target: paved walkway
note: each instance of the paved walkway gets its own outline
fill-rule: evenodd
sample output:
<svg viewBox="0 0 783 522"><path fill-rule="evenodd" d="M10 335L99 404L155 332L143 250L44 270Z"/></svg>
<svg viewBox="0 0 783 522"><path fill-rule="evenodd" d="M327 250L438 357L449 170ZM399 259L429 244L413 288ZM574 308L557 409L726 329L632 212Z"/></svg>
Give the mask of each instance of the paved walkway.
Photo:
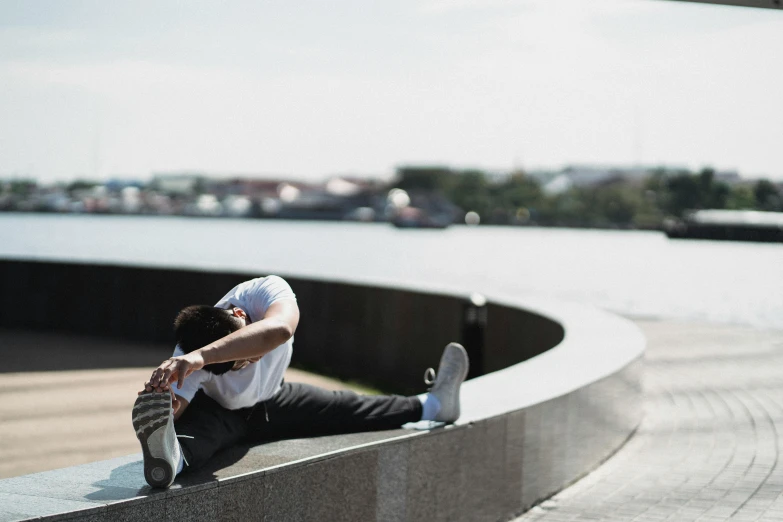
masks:
<svg viewBox="0 0 783 522"><path fill-rule="evenodd" d="M4 478L102 460L139 452L140 448L130 423L130 412L138 390L156 365L168 356L171 349L168 345L153 345L80 336L6 330L0 329L0 478ZM352 386L333 379L290 369L285 375L288 381L306 382L328 389L344 389Z"/></svg>
<svg viewBox="0 0 783 522"><path fill-rule="evenodd" d="M636 435L619 452L593 473L519 518L517 522L541 521L550 522L609 520L616 521L658 521L783 520L783 459L778 460L783 444L783 331L761 331L749 328L662 321L636 321L648 338L646 373L646 417Z"/></svg>

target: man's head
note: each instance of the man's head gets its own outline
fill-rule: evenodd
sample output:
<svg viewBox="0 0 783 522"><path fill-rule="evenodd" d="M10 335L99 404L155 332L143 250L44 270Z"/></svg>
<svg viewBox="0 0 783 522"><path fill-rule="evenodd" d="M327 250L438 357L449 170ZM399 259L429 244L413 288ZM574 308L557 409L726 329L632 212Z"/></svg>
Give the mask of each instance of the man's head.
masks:
<svg viewBox="0 0 783 522"><path fill-rule="evenodd" d="M195 305L187 307L180 311L174 322L174 330L177 343L184 353L189 353L212 343L245 326L249 321L244 311L240 308L224 309L206 305ZM235 361L207 365L203 368L214 374L222 374L232 369Z"/></svg>

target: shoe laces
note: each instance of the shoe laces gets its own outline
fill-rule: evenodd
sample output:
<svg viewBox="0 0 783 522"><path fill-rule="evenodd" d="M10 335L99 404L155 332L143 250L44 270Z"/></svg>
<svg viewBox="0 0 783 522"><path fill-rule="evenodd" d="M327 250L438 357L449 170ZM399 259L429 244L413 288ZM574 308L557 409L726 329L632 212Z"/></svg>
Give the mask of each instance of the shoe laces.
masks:
<svg viewBox="0 0 783 522"><path fill-rule="evenodd" d="M180 451L184 462L189 468L189 464L180 445ZM184 435L176 435L176 438L182 438L193 439L196 437Z"/></svg>
<svg viewBox="0 0 783 522"><path fill-rule="evenodd" d="M424 380L425 384L431 388L434 383L436 379L436 373L434 369L430 367L425 370L424 375Z"/></svg>

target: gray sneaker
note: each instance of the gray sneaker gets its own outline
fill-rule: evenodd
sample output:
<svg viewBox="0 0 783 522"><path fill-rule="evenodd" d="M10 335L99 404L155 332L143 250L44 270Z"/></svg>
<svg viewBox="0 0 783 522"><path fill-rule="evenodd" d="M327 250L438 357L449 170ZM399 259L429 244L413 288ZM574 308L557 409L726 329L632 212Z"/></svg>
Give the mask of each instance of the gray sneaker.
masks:
<svg viewBox="0 0 783 522"><path fill-rule="evenodd" d="M452 342L447 345L443 352L437 374L430 367L425 374L425 382L432 385L430 393L436 397L440 404L440 410L434 420L439 422L452 423L460 417L460 386L468 374L469 364L467 352L460 344Z"/></svg>
<svg viewBox="0 0 783 522"><path fill-rule="evenodd" d="M147 483L153 487L167 488L174 482L180 458L180 447L177 441L174 426L172 399L169 392L150 392L138 396L133 407L132 420L137 437L141 444L144 461L144 473Z"/></svg>

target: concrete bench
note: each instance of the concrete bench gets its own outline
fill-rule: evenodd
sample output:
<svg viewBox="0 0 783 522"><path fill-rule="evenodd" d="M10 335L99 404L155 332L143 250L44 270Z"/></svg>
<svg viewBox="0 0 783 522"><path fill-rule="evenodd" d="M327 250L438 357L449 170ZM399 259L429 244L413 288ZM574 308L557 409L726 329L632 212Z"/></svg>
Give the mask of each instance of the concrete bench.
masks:
<svg viewBox="0 0 783 522"><path fill-rule="evenodd" d="M634 431L642 416L640 377L645 340L631 322L590 307L503 295L487 296L490 305L484 365L488 372L465 383L462 391L463 415L455 425L428 430L400 430L282 441L231 449L216 456L207 468L178 478L171 490L151 490L144 482L140 454L0 481L0 522L32 519L100 521L147 520L330 520L383 521L412 520L504 520L522 512L586 474L615 452ZM429 293L349 284L356 299L386 299L390 315L396 314L392 302L403 308L427 306L433 299L444 305L438 313L453 314L465 301L465 293L455 288ZM385 336L394 331L395 325L381 318L364 325ZM544 345L556 338L558 343L529 358L538 334ZM400 332L402 345L416 337L416 330ZM325 299L339 299L339 286L332 287ZM499 362L516 358L525 362L503 366ZM19 270L49 270L43 265ZM317 281L312 285L346 285ZM309 282L300 279L301 289Z"/></svg>

